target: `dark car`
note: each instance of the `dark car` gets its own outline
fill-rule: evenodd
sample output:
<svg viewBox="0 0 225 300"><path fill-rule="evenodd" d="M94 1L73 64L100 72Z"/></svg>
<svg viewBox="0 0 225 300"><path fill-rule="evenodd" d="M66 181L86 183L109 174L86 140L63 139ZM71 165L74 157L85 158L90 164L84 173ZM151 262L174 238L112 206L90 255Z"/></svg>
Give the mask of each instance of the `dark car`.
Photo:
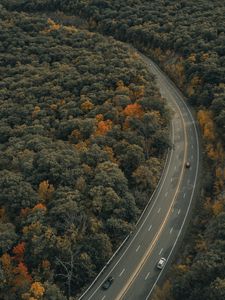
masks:
<svg viewBox="0 0 225 300"><path fill-rule="evenodd" d="M102 286L102 289L106 290L107 289L110 287L114 279L111 275L110 277L108 277L105 281Z"/></svg>
<svg viewBox="0 0 225 300"><path fill-rule="evenodd" d="M186 168L190 168L190 162L186 162L185 166Z"/></svg>

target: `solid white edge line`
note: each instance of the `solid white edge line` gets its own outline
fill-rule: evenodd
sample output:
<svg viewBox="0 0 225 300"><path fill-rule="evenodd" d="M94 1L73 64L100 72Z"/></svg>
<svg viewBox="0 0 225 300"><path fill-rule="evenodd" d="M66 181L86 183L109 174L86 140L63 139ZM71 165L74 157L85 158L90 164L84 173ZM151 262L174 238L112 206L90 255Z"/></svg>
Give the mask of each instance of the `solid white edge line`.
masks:
<svg viewBox="0 0 225 300"><path fill-rule="evenodd" d="M183 96L178 94L178 92L174 89L181 100L184 104L190 116L194 126L195 136L196 134L197 152L197 164L194 182L194 187L196 186L198 171L199 173L199 145L198 134L194 119L187 105L183 99ZM167 263L176 245L180 235L182 231L186 220L191 206L195 190L195 188L193 188L192 191L188 207L185 215L180 229L177 236L173 246L167 258L166 264ZM145 300L148 300L158 281L161 276L162 273L160 273L157 278L152 288L147 296Z"/></svg>
<svg viewBox="0 0 225 300"><path fill-rule="evenodd" d="M159 182L150 199L149 202L151 202L151 200L155 194L157 195L148 213L137 231L134 236L130 243L129 243L127 247L111 270L100 284L94 291L87 300L90 300L101 286L108 276L109 276L119 263L128 250L131 245L136 238L139 233L144 225L154 207L158 199L158 195L159 195L163 187L163 185L166 179L170 168L169 167L171 163L172 155L173 154L171 150L170 150L167 155L165 165L166 169L163 170L165 176L160 178ZM90 289L97 279L94 280L94 281L85 292L78 300L81 300ZM174 132L173 119L171 123L172 125L172 137L171 139L173 144L174 140ZM169 158L168 166L167 164L168 156ZM101 272L107 267L105 265L103 269ZM101 274L99 272L98 278ZM160 186L159 190L158 189L158 188L159 184ZM162 182L161 186L160 184L162 180ZM155 193L158 192L158 194ZM135 223L138 224L138 223L139 222Z"/></svg>

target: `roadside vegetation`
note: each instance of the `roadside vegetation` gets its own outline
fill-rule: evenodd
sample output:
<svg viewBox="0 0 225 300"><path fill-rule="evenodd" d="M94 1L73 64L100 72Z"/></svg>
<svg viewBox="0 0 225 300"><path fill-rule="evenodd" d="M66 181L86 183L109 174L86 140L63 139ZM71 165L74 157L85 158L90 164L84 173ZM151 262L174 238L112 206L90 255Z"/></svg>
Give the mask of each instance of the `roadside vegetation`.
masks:
<svg viewBox="0 0 225 300"><path fill-rule="evenodd" d="M197 212L192 222L188 243L179 259L179 263L173 269L171 281L165 285L165 293L157 291L159 300L172 298L176 300L223 300L225 296L225 277L224 272L225 250L224 244L225 226L225 78L225 9L223 1L195 0L184 1L174 0L149 1L129 0L125 1L113 0L79 0L75 1L51 0L18 0L10 1L3 0L4 4L11 10L45 13L61 10L66 14L80 15L88 24L89 29L115 38L130 43L157 61L182 90L187 97L187 101L195 108L197 117L202 131L204 152L204 188L203 195L197 199ZM113 91L118 89L130 88L130 84L144 85L142 82L121 78L123 73L118 70L120 75L114 82ZM126 170L121 162L119 166L130 183L134 179L130 170ZM142 116L139 109L144 110L142 103L135 112L135 116ZM55 184L47 177L40 177L40 181L47 180L56 188ZM150 106L153 111L160 111L160 117L165 113L158 108ZM63 29L59 29L47 34L56 35ZM117 55L122 55L122 45L118 49ZM142 148L145 158L147 153ZM36 190L40 182L36 182ZM72 129L80 130L78 126ZM29 180L35 175L29 175ZM135 207L142 208L137 203ZM109 119L104 117L103 122ZM166 125L161 125L160 130ZM112 37L109 43L113 43ZM91 99L90 95L86 95ZM123 107L123 111L127 108Z"/></svg>
<svg viewBox="0 0 225 300"><path fill-rule="evenodd" d="M164 102L155 86L154 76L150 75L141 60L128 47L112 38L106 38L99 34L69 26L58 24L51 19L23 12L10 12L2 5L0 11L1 58L0 111L0 139L1 143L0 172L0 298L5 300L24 299L61 300L78 295L95 277L111 256L113 252L133 228L141 211L145 206L159 179L165 152L169 145L167 124L169 115Z"/></svg>

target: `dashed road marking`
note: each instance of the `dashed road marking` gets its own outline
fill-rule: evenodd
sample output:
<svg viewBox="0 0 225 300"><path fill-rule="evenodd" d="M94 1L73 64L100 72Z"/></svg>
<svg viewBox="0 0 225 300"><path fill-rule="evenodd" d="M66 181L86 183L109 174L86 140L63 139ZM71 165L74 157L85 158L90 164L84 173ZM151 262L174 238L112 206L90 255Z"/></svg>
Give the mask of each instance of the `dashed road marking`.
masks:
<svg viewBox="0 0 225 300"><path fill-rule="evenodd" d="M185 198L186 194L185 192L183 195L183 198Z"/></svg>
<svg viewBox="0 0 225 300"><path fill-rule="evenodd" d="M178 216L180 214L181 210L179 208L178 212Z"/></svg>
<svg viewBox="0 0 225 300"><path fill-rule="evenodd" d="M152 228L152 225L150 225L148 229L149 232Z"/></svg>
<svg viewBox="0 0 225 300"><path fill-rule="evenodd" d="M161 208L159 208L157 212L159 214L161 210Z"/></svg>
<svg viewBox="0 0 225 300"><path fill-rule="evenodd" d="M168 193L167 191L165 194L165 197L167 197Z"/></svg>
<svg viewBox="0 0 225 300"><path fill-rule="evenodd" d="M160 256L163 251L163 248L162 248L159 253Z"/></svg>
<svg viewBox="0 0 225 300"><path fill-rule="evenodd" d="M173 230L173 226L170 230L170 234L171 234Z"/></svg>
<svg viewBox="0 0 225 300"><path fill-rule="evenodd" d="M105 295L104 295L101 300L103 300L107 297Z"/></svg>
<svg viewBox="0 0 225 300"><path fill-rule="evenodd" d="M121 277L125 270L125 268L124 268L119 275L119 277Z"/></svg>
<svg viewBox="0 0 225 300"><path fill-rule="evenodd" d="M172 183L173 179L172 177L170 181L171 181Z"/></svg>
<svg viewBox="0 0 225 300"><path fill-rule="evenodd" d="M150 273L149 271L145 278L145 280L147 280L150 274Z"/></svg>
<svg viewBox="0 0 225 300"><path fill-rule="evenodd" d="M138 252L140 248L140 245L136 248L136 252Z"/></svg>

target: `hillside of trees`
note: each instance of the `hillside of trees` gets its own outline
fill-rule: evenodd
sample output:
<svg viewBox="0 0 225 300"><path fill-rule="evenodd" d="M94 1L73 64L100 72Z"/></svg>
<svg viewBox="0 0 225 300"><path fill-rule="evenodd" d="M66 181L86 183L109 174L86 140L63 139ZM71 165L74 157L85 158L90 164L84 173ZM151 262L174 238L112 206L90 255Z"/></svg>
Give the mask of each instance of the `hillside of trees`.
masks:
<svg viewBox="0 0 225 300"><path fill-rule="evenodd" d="M182 90L187 97L187 101L196 109L198 120L202 130L204 153L204 195L197 200L197 207L189 235L187 246L183 248L182 254L179 258L179 263L172 270L170 279L172 284L170 296L166 285L166 293L159 294L158 299L193 300L223 300L225 293L224 257L225 253L224 245L225 211L225 91L225 1L217 0L213 1L205 0L194 1L166 0L155 1L141 0L128 0L124 1L114 0L16 0L9 1L3 0L1 2L10 10L25 11L31 13L46 13L62 11L66 14L80 16L87 22L90 30L130 43L156 60ZM127 87L131 84L123 78L117 78L123 81L123 86ZM8 142L6 132L11 133L11 129L4 130L5 138ZM126 177L129 178L129 172L122 169ZM160 109L154 106L154 110L160 111ZM114 90L118 89L115 81ZM118 54L122 51L120 46ZM4 164L9 164L7 159ZM57 29L57 35L61 29ZM51 180L47 178L51 184Z"/></svg>
<svg viewBox="0 0 225 300"><path fill-rule="evenodd" d="M224 1L194 0L183 1L177 0L162 0L158 1L134 0L121 1L117 0L79 0L75 1L69 0L64 1L60 0L14 0L7 4L9 9L13 9L37 12L56 11L60 10L68 14L79 15L88 22L90 30L99 32L130 43L156 60L184 92L187 97L187 101L195 107L202 131L204 151L204 194L197 202L197 208L189 236L188 245L184 248L184 252L179 259L179 264L173 268L173 273L171 295L158 296L160 300L170 298L177 300L203 300L223 300L225 293L224 256L225 255L223 230L225 226L224 214L225 210L225 118L225 7Z"/></svg>
<svg viewBox="0 0 225 300"><path fill-rule="evenodd" d="M4 5L0 5L1 64L0 103L0 259L0 299L6 300L31 299L53 300L73 299L92 281L124 238L130 233L156 185L160 175L165 153L169 146L168 135L168 122L169 114L165 104L156 87L154 78L147 70L138 56L122 43L93 32L59 24L48 18L21 11L8 11Z"/></svg>

